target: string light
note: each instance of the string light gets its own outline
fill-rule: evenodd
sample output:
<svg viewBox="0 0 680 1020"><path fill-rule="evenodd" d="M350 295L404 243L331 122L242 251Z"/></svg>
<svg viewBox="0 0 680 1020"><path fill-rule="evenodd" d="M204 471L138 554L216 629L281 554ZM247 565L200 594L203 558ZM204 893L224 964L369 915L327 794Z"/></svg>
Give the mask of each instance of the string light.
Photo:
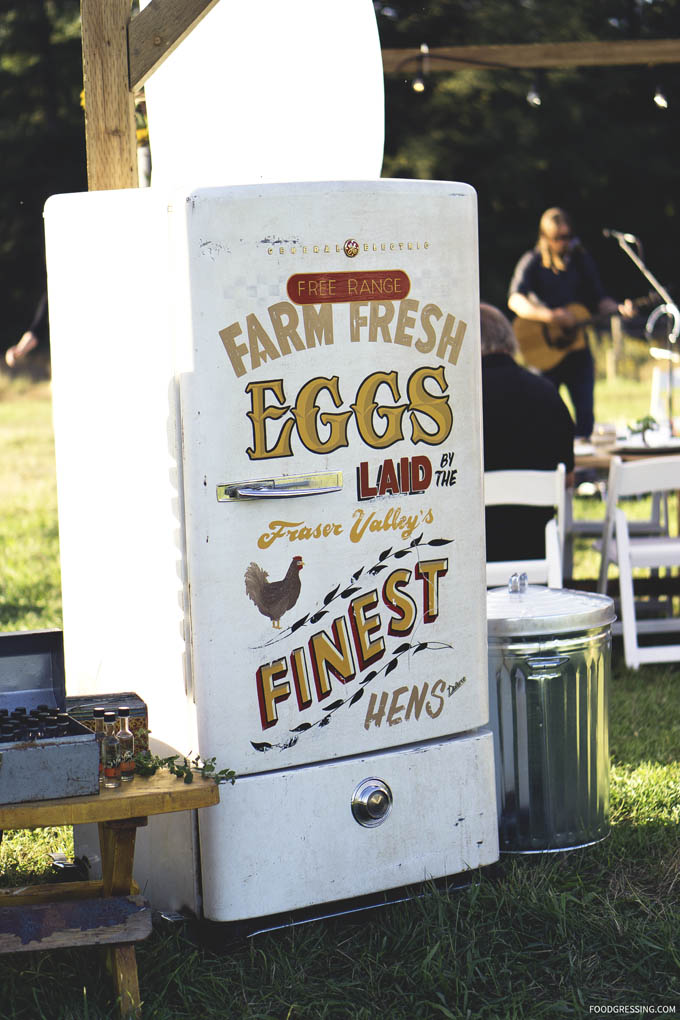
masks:
<svg viewBox="0 0 680 1020"><path fill-rule="evenodd" d="M654 95L653 100L657 107L661 109L667 109L669 104L667 98L660 85L657 84Z"/></svg>
<svg viewBox="0 0 680 1020"><path fill-rule="evenodd" d="M411 84L412 89L417 93L421 93L425 91L426 87L426 78L429 72L429 46L425 43L420 44L419 69Z"/></svg>
<svg viewBox="0 0 680 1020"><path fill-rule="evenodd" d="M542 101L540 93L540 73L538 73L535 78L529 90L526 95L526 100L529 105L535 108L542 106Z"/></svg>

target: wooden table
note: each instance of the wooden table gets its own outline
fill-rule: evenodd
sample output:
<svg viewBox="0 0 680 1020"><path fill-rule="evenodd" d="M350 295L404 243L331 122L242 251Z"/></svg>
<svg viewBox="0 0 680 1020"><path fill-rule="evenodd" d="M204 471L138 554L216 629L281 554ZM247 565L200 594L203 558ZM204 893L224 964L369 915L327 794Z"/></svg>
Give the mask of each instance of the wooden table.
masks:
<svg viewBox="0 0 680 1020"><path fill-rule="evenodd" d="M163 770L148 778L139 777L117 789L103 789L95 795L0 806L0 830L70 825L92 822L99 823L103 880L48 884L0 890L0 953L30 951L86 945L105 945L122 1018L142 1016L134 942L151 934L151 912L148 902L139 897L133 881L134 848L137 828L146 824L149 815L208 807L219 802L219 787L214 781L197 778L189 785Z"/></svg>
<svg viewBox="0 0 680 1020"><path fill-rule="evenodd" d="M575 453L574 460L574 470L593 470L607 473L613 457L618 456L624 461L643 459L658 456L680 455L680 446L676 440L675 444L652 446L648 447L618 444L613 446L593 446L593 453Z"/></svg>

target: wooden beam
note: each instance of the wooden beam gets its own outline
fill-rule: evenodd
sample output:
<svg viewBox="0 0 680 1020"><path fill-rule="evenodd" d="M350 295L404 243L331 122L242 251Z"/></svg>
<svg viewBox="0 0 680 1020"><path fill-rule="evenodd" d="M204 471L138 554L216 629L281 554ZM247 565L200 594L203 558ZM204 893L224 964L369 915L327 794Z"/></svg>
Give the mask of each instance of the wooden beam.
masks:
<svg viewBox="0 0 680 1020"><path fill-rule="evenodd" d="M58 902L69 900L79 900L91 898L101 898L103 894L103 880L83 880L74 882L41 883L27 886L0 888L0 908L13 906L34 905L39 903ZM130 890L131 895L139 895L139 886L134 881Z"/></svg>
<svg viewBox="0 0 680 1020"><path fill-rule="evenodd" d="M221 787L211 779L197 778L189 785L164 770L150 777L137 776L127 789L101 789L98 794L59 799L0 805L0 829L31 828L136 818L161 813L195 809L219 803Z"/></svg>
<svg viewBox="0 0 680 1020"><path fill-rule="evenodd" d="M103 945L132 942L148 937L152 929L151 909L147 900L136 896L101 898L0 908L0 954L80 946Z"/></svg>
<svg viewBox="0 0 680 1020"><path fill-rule="evenodd" d="M130 0L81 0L81 14L88 186L90 190L103 190L138 187L134 101L128 82L127 30L130 13Z"/></svg>
<svg viewBox="0 0 680 1020"><path fill-rule="evenodd" d="M602 66L676 63L680 62L680 39L657 40L601 41L507 45L440 47L431 48L428 55L429 69L432 73L453 73L457 70L472 68L551 68L581 66ZM393 74L415 70L421 57L420 48L405 49L388 49L382 51L384 74Z"/></svg>
<svg viewBox="0 0 680 1020"><path fill-rule="evenodd" d="M133 92L138 91L149 77L191 31L196 24L215 6L218 0L151 0L150 4L131 20L129 27L129 87ZM186 84L189 89L192 83Z"/></svg>

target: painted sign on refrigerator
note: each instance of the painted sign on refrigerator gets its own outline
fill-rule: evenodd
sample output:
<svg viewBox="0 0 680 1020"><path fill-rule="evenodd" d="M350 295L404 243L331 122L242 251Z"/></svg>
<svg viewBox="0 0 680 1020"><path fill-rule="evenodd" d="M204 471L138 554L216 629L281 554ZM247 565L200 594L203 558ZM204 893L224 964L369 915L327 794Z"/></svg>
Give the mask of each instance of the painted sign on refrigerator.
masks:
<svg viewBox="0 0 680 1020"><path fill-rule="evenodd" d="M208 675L213 700L221 687L229 689L229 716L239 718L230 747L242 745L237 766L248 771L307 761L322 753L332 756L461 731L486 721L477 692L467 697L464 690L484 662L483 580L478 566L482 523L478 387L479 365L476 277L465 267L475 265L474 238L461 236L461 249L451 245L446 214L428 221L428 236L386 222L383 236L370 239L326 228L323 236L274 229L255 243L239 243L239 210L231 210L234 230L217 238L195 198L187 219L189 249L197 272L194 291L207 294L204 306L193 298L193 368L181 380L185 442L193 463L184 465L188 520L198 500L197 521L213 523L203 537L187 532L193 580L191 618L214 634L194 655L197 688ZM220 406L229 409L230 431L219 435ZM386 203L387 219L395 217L395 202ZM281 219L280 202L270 212Z"/></svg>

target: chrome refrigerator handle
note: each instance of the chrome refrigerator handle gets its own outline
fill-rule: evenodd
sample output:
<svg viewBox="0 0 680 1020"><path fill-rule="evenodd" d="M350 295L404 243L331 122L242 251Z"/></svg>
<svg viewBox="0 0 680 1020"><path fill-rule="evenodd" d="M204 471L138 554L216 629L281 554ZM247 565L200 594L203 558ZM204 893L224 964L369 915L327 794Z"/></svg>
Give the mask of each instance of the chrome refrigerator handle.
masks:
<svg viewBox="0 0 680 1020"><path fill-rule="evenodd" d="M306 496L323 495L341 490L343 485L342 472L336 473L317 473L295 476L282 476L274 478L225 483L217 485L217 498L218 502L241 500L282 498L294 498Z"/></svg>

